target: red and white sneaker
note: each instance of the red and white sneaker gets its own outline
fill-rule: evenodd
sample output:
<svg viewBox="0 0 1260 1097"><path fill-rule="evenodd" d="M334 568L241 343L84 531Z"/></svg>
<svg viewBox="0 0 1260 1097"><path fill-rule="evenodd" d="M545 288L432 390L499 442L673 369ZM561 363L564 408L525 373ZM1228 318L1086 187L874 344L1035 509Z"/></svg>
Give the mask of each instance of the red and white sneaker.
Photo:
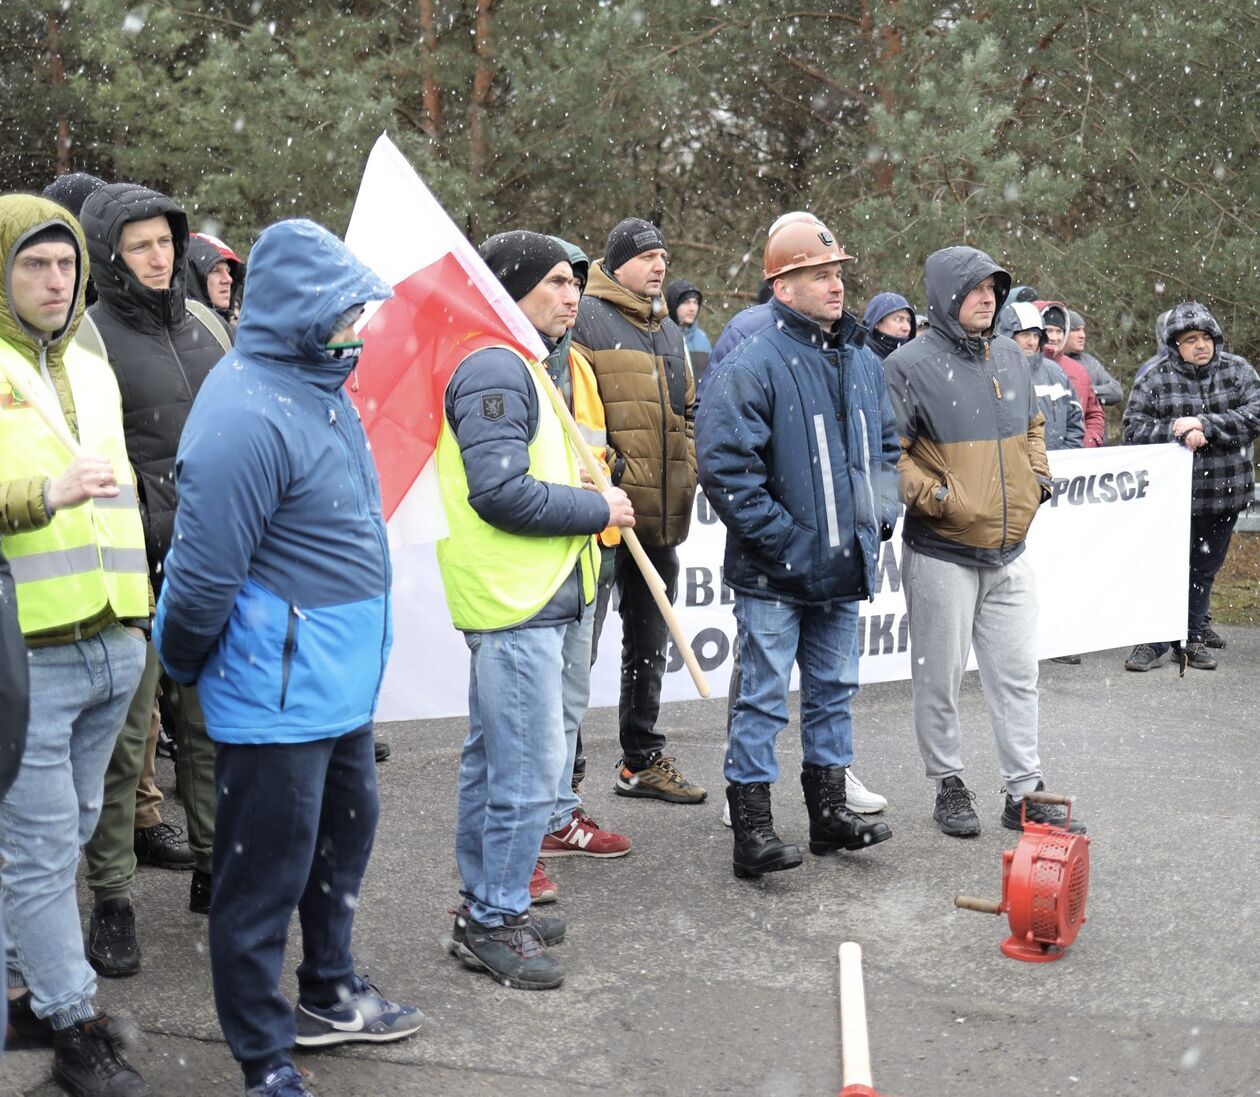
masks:
<svg viewBox="0 0 1260 1097"><path fill-rule="evenodd" d="M536 863L529 885L530 900L532 904L540 904L554 902L558 899L558 887L547 875L541 860Z"/></svg>
<svg viewBox="0 0 1260 1097"><path fill-rule="evenodd" d="M539 857L546 858L577 855L601 858L613 858L623 856L631 850L631 840L624 836L601 829L595 821L583 812L577 811L568 826L544 837Z"/></svg>

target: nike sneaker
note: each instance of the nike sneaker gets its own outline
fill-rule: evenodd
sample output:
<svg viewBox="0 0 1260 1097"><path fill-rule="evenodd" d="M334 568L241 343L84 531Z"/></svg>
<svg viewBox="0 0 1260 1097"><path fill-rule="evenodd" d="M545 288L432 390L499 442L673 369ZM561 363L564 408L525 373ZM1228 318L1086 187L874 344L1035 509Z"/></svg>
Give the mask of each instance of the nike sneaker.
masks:
<svg viewBox="0 0 1260 1097"><path fill-rule="evenodd" d="M325 1047L348 1042L388 1042L408 1037L420 1029L425 1017L417 1007L388 1001L375 986L360 976L354 976L349 993L335 1005L323 1008L299 1002L295 1009L296 1032L295 1043L304 1048Z"/></svg>

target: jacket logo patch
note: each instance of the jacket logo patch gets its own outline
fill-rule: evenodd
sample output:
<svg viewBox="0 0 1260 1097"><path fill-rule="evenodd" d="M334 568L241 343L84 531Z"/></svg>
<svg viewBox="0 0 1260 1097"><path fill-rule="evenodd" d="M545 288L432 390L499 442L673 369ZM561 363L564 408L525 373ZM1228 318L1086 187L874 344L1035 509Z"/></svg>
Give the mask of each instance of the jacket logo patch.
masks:
<svg viewBox="0 0 1260 1097"><path fill-rule="evenodd" d="M505 399L502 393L482 395L481 401L483 418L493 421L503 418L505 412Z"/></svg>

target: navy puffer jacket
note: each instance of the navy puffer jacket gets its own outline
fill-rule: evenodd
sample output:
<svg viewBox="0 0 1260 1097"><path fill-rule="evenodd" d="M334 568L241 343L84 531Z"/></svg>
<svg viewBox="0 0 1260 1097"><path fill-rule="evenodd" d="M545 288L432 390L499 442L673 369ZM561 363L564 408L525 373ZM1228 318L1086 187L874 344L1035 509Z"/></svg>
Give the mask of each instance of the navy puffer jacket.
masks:
<svg viewBox="0 0 1260 1097"><path fill-rule="evenodd" d="M848 314L831 333L776 300L770 303L765 322L717 366L712 366L697 418L696 435L700 484L726 527L725 582L744 594L799 603L862 599L872 594L881 537L890 533L899 512L896 463L900 452L894 416L885 388L882 366L870 351L850 343L856 323Z"/></svg>

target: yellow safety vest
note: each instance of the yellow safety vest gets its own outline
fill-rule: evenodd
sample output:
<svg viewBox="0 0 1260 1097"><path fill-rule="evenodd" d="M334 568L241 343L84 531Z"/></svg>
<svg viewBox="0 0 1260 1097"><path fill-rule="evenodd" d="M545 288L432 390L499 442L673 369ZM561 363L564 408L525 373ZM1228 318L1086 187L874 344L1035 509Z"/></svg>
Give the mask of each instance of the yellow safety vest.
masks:
<svg viewBox="0 0 1260 1097"><path fill-rule="evenodd" d="M106 458L113 467L121 493L115 498L98 498L57 512L50 523L41 529L4 535L2 544L16 583L19 620L23 633L29 635L87 622L109 607L118 618L145 618L149 615L148 568L134 476L125 449L119 388L111 369L98 358L71 343L65 350L64 368L71 387L83 451ZM24 402L20 389L30 386L47 386L26 357L4 340L0 340L0 352L16 377L28 377L15 391L0 373L0 481L55 478L70 464L71 456L35 410Z"/></svg>
<svg viewBox="0 0 1260 1097"><path fill-rule="evenodd" d="M444 415L436 451L438 481L450 535L437 543L437 556L448 605L455 627L465 631L495 631L513 627L533 617L548 603L580 559L584 602L593 601L597 571L592 535L540 537L515 534L498 529L481 519L468 502L468 483L458 441ZM537 392L539 408L538 429L528 447L530 476L539 481L580 487L577 460L535 369L526 364L526 369Z"/></svg>
<svg viewBox="0 0 1260 1097"><path fill-rule="evenodd" d="M583 438L592 449L604 468L606 475L611 475L611 468L607 458L607 433L604 407L600 397L594 369L586 358L575 349L570 349L569 356L570 369L573 391L573 414ZM599 542L606 547L613 547L621 543L621 528L611 524L598 535Z"/></svg>

